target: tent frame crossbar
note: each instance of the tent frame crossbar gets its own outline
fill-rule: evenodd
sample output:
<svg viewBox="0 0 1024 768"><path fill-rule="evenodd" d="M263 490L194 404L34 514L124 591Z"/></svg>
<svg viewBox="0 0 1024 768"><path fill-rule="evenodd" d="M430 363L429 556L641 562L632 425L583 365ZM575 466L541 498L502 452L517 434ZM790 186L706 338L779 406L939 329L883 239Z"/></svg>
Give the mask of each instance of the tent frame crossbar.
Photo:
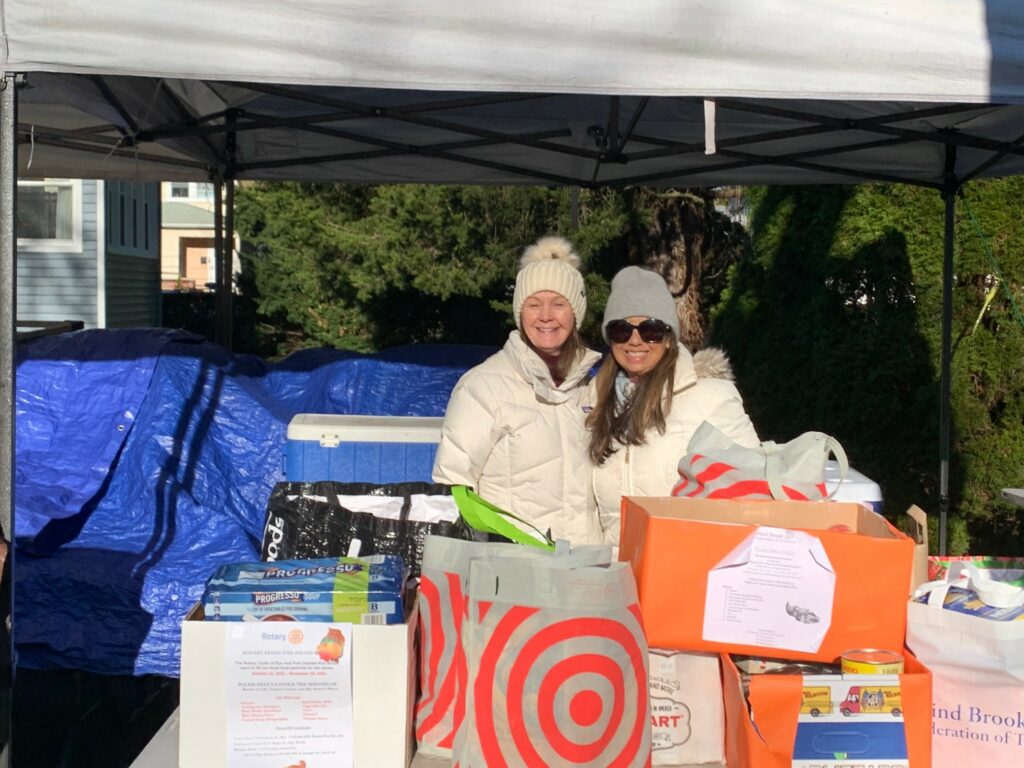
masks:
<svg viewBox="0 0 1024 768"><path fill-rule="evenodd" d="M68 140L61 137L36 134L31 139L28 132L19 128L18 145L34 143L72 150L78 152L85 152L107 156L115 156L129 159L150 161L159 163L163 165L184 168L191 168L204 170L210 168L209 164L191 160L176 158L171 158L139 151L135 148L122 146Z"/></svg>
<svg viewBox="0 0 1024 768"><path fill-rule="evenodd" d="M704 143L683 143L643 134L640 119L652 99L641 97L623 131L619 129L621 97L609 96L606 125L590 127L594 150L556 141L572 137L567 129L519 134L466 125L455 119L432 116L428 113L549 98L555 94L506 93L440 99L402 106L366 105L316 92L308 93L287 86L229 82L224 85L330 109L306 116L274 117L235 108L199 117L192 115L165 80L159 80L155 96L162 96L181 120L148 128L138 127L104 77L92 75L91 79L108 104L121 116L126 126L77 128L74 136L45 127L36 128L35 141L71 150L113 154L181 167L224 170L230 162L239 176L262 170L352 162L402 155L418 155L512 174L544 184L562 184L590 188L602 185L621 187L699 178L705 174L779 165L829 175L850 183L865 181L907 184L941 190L946 183L858 169L832 163L808 162L919 141L924 141L996 153L960 181L976 177L1007 156L1024 156L1024 136L1013 142L1000 142L975 136L949 128L931 133L897 124L915 120L990 112L1001 106L969 104L941 105L855 119L838 118L809 111L732 99L715 99L718 108L801 122L801 126L718 140L716 153L699 164L601 180L601 169L607 164L622 165L676 155L694 156L705 151ZM242 162L213 146L211 136L275 128L289 128L333 137L367 146L364 150ZM464 151L502 144L516 145L561 156L594 161L588 176L571 176L518 163L500 162L472 156ZM403 143L329 125L366 118L403 122L468 137L420 145ZM885 138L775 155L738 149L743 146L764 145L815 135L841 132L877 133ZM138 144L191 137L202 140L209 162L191 162L138 153ZM629 143L653 146L630 153L624 150ZM31 129L22 125L20 141L26 141ZM691 104L700 101L694 97L674 97ZM118 136L103 136L98 130L115 130Z"/></svg>
<svg viewBox="0 0 1024 768"><path fill-rule="evenodd" d="M1006 143L961 132L953 129L931 132L889 125L890 121L871 118L861 120L840 118L759 104L750 103L728 99L715 101L720 108L747 112L763 116L778 117L812 123L845 131L864 131L892 135L912 141L921 141L981 150L1019 155L1024 155L1024 147L1013 147ZM1007 105L961 105L957 111L967 112L981 110L989 111Z"/></svg>
<svg viewBox="0 0 1024 768"><path fill-rule="evenodd" d="M960 180L961 185L977 177L993 166L1007 157L1010 153L1004 150L1001 150L977 166L971 171L964 175ZM1024 148L1024 134L1022 134L1008 144L1011 146Z"/></svg>
<svg viewBox="0 0 1024 768"><path fill-rule="evenodd" d="M306 166L324 163L362 161L373 159L406 155L410 153L408 147L395 147L363 151L304 157L300 158L299 163ZM467 140L428 145L417 149L416 154L427 154L435 152L449 152L464 149L477 149L501 143L495 140L483 139L467 139ZM280 159L278 160L260 161L249 163L239 163L237 167L240 173L254 170L296 166L296 160ZM569 134L562 128L528 135L538 138L558 138Z"/></svg>
<svg viewBox="0 0 1024 768"><path fill-rule="evenodd" d="M137 134L139 129L134 119L124 106L110 87L105 78L99 75L90 75L89 79L96 87L106 103L117 112L126 127L116 126L124 141L134 141L133 137Z"/></svg>
<svg viewBox="0 0 1024 768"><path fill-rule="evenodd" d="M194 115L169 86L165 80L160 79L160 91L167 100L183 122L188 125L192 125L196 126L200 125L200 118ZM199 136L210 157L215 158L220 157L217 149L207 136Z"/></svg>

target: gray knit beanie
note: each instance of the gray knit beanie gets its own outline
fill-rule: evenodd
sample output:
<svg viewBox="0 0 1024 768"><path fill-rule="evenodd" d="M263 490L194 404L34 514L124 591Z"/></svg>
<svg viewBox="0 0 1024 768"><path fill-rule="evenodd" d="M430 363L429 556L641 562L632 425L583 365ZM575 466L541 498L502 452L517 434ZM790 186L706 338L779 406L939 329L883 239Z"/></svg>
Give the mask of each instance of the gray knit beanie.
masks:
<svg viewBox="0 0 1024 768"><path fill-rule="evenodd" d="M521 311L528 297L540 291L552 291L566 298L573 310L577 327L582 324L586 311L586 297L583 277L579 270L580 260L569 241L559 236L548 236L542 238L524 251L521 261L521 268L517 276L513 298L513 312L517 327L521 330Z"/></svg>
<svg viewBox="0 0 1024 768"><path fill-rule="evenodd" d="M651 270L635 266L628 266L619 271L612 280L610 294L605 308L602 330L607 341L607 324L613 320L631 317L650 317L661 321L670 327L678 340L680 335L679 320L675 302L663 278L657 273Z"/></svg>

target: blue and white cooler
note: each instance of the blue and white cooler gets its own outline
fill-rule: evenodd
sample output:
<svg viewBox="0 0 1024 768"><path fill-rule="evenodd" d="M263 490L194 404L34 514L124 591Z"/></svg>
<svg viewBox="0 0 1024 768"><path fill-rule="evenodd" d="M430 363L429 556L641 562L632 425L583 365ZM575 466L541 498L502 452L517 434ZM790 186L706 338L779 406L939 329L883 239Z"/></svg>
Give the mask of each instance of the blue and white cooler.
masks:
<svg viewBox="0 0 1024 768"><path fill-rule="evenodd" d="M879 514L883 513L883 501L881 489L874 481L851 467L845 477L840 484L840 471L838 462L829 460L826 464L825 473L826 489L828 493L836 493L830 500L845 502L858 502L870 508Z"/></svg>
<svg viewBox="0 0 1024 768"><path fill-rule="evenodd" d="M288 425L285 455L285 476L288 481L307 482L330 480L344 482L393 483L413 481L430 482L434 459L440 438L443 418L352 415L297 414Z"/></svg>

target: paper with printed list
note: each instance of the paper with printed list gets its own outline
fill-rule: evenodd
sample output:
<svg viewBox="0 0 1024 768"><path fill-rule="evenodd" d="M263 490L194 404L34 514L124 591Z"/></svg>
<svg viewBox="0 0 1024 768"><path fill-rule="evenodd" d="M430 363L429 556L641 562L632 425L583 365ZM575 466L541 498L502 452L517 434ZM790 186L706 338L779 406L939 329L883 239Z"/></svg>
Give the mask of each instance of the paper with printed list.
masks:
<svg viewBox="0 0 1024 768"><path fill-rule="evenodd" d="M351 683L351 624L263 621L238 623L230 627L225 644L225 676L228 716L227 761L230 768L351 768L353 760L352 690Z"/></svg>
<svg viewBox="0 0 1024 768"><path fill-rule="evenodd" d="M703 638L709 641L774 648L803 652L817 652L830 627L835 586L835 573L820 540L804 532L768 527L759 527L709 572L704 611Z"/></svg>

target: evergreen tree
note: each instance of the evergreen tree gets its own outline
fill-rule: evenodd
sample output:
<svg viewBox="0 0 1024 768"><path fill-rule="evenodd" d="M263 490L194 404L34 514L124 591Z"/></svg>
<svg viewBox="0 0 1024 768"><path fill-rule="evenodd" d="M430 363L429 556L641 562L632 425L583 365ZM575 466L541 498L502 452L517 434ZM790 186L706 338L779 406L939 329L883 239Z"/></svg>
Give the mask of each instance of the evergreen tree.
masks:
<svg viewBox="0 0 1024 768"><path fill-rule="evenodd" d="M753 254L733 269L729 286L714 313L716 338L732 355L747 402L763 439L786 440L811 429L832 433L846 446L852 464L881 484L888 512L895 518L913 502L928 510L937 525L939 384L943 234L943 202L936 192L904 186L766 188L753 191ZM989 260L962 207L958 205L954 337L959 339L953 361L953 424L950 550L1014 554L1023 550L1016 512L998 500L1000 487L1020 485L1024 463L1024 383L1020 373L1024 336L1010 297L1021 303L1023 224L1013 213L1024 187L1024 179L971 184L964 193L981 219L996 261ZM983 310L1000 263L1000 291Z"/></svg>
<svg viewBox="0 0 1024 768"><path fill-rule="evenodd" d="M589 310L581 328L592 345L601 345L599 326L611 276L626 263L645 263L664 275L675 292L691 332L685 341L699 347L714 297L708 295L709 286L721 286L725 268L741 252L736 227L715 210L709 192L629 190L580 190L577 227L571 227L571 193L568 189L394 185L374 187L261 183L245 185L236 196L236 223L243 240L243 289L276 338L277 354L298 346L325 345L367 351L397 344L424 341L501 345L511 326L510 305L519 256L525 246L546 233L568 234L585 262Z"/></svg>
<svg viewBox="0 0 1024 768"><path fill-rule="evenodd" d="M274 326L291 332L300 345L325 345L367 351L401 343L439 341L501 345L510 328L509 308L521 249L545 233L569 231L569 190L509 187L496 188L398 185L367 187L329 185L254 184L238 194L238 228L247 244L243 261L260 314ZM571 237L583 257L607 247L623 228L623 206L615 193L584 193L580 225ZM601 277L592 277L600 294Z"/></svg>

